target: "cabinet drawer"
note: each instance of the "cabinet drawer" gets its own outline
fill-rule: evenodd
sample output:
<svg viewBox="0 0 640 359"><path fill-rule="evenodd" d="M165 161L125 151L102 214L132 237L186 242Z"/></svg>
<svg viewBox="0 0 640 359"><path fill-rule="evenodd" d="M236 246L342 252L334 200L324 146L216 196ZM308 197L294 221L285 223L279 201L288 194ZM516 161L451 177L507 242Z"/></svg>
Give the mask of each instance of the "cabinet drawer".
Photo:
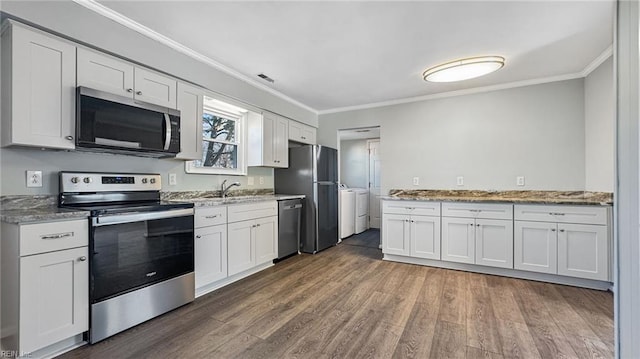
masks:
<svg viewBox="0 0 640 359"><path fill-rule="evenodd" d="M532 205L516 205L514 210L516 220L567 223L588 224L593 224L606 225L608 216L606 207L576 206Z"/></svg>
<svg viewBox="0 0 640 359"><path fill-rule="evenodd" d="M407 201L383 201L383 213L392 214L402 214L419 215L436 216L440 216L440 202L429 202Z"/></svg>
<svg viewBox="0 0 640 359"><path fill-rule="evenodd" d="M198 228L216 225L225 224L227 223L227 206L215 206L213 207L203 207L195 209L194 222L194 227Z"/></svg>
<svg viewBox="0 0 640 359"><path fill-rule="evenodd" d="M228 208L228 221L229 223L265 217L272 216L277 216L278 212L277 201L267 201L265 202L261 202L248 204L230 205Z"/></svg>
<svg viewBox="0 0 640 359"><path fill-rule="evenodd" d="M45 223L20 225L20 256L23 256L72 248L84 246L88 246L89 223L87 219L82 220L62 221Z"/></svg>
<svg viewBox="0 0 640 359"><path fill-rule="evenodd" d="M442 216L447 217L475 218L492 219L502 219L509 220L513 219L513 205L509 204L493 204L471 203L442 203Z"/></svg>

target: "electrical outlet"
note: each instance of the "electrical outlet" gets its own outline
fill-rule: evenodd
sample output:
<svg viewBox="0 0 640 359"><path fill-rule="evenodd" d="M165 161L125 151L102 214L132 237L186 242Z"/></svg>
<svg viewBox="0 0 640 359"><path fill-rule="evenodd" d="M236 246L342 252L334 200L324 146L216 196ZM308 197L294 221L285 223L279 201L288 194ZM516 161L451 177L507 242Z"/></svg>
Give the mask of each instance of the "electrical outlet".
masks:
<svg viewBox="0 0 640 359"><path fill-rule="evenodd" d="M264 177L260 176L259 179L259 184L262 185L264 184Z"/></svg>
<svg viewBox="0 0 640 359"><path fill-rule="evenodd" d="M456 180L457 182L457 186L463 186L464 184L464 177L462 176L458 176Z"/></svg>
<svg viewBox="0 0 640 359"><path fill-rule="evenodd" d="M33 171L30 170L26 171L26 187L42 187L43 185L42 175L42 171Z"/></svg>
<svg viewBox="0 0 640 359"><path fill-rule="evenodd" d="M177 175L174 173L169 173L169 185L173 186L177 185Z"/></svg>
<svg viewBox="0 0 640 359"><path fill-rule="evenodd" d="M517 186L525 186L525 177L523 176L518 176L517 179Z"/></svg>
<svg viewBox="0 0 640 359"><path fill-rule="evenodd" d="M253 176L249 176L247 180L247 185L249 186L253 186L254 184L254 178Z"/></svg>
<svg viewBox="0 0 640 359"><path fill-rule="evenodd" d="M419 177L413 177L413 184L414 186L418 186L419 184Z"/></svg>

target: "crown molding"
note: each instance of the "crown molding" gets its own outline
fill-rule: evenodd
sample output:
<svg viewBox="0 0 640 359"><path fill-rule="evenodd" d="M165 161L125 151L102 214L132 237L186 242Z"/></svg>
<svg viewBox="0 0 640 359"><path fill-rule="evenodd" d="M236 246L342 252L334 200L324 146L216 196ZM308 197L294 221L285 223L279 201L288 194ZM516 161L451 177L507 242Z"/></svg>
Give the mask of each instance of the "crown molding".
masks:
<svg viewBox="0 0 640 359"><path fill-rule="evenodd" d="M251 78L204 55L198 52L131 19L93 0L71 0L74 2L96 13L112 20L119 24L124 26L196 60L206 64L222 72L291 103L303 108L315 114L319 114L317 110L290 97Z"/></svg>

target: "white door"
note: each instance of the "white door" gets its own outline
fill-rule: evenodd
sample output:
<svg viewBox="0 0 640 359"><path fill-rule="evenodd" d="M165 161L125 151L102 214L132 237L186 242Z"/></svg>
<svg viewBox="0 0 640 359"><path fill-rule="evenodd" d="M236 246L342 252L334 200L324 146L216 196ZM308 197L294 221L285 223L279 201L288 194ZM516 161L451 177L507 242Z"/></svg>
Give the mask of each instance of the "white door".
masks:
<svg viewBox="0 0 640 359"><path fill-rule="evenodd" d="M410 221L410 256L415 257L439 260L441 256L440 251L440 240L441 236L440 225L440 217L418 216L411 216Z"/></svg>
<svg viewBox="0 0 640 359"><path fill-rule="evenodd" d="M409 244L410 231L409 220L409 216L390 214L384 214L384 222L382 226L382 237L381 235L383 253L389 254L410 256Z"/></svg>
<svg viewBox="0 0 640 359"><path fill-rule="evenodd" d="M11 121L11 142L16 144L65 149L75 149L75 124L76 60L76 47L66 42L13 25L12 30L11 97L11 112L10 119L2 119Z"/></svg>
<svg viewBox="0 0 640 359"><path fill-rule="evenodd" d="M442 217L442 252L441 259L447 261L466 263L475 263L475 226L474 219L450 217Z"/></svg>
<svg viewBox="0 0 640 359"><path fill-rule="evenodd" d="M123 96L133 98L134 82L134 66L131 64L119 59L82 48L78 48L77 57L77 80L78 86L82 86Z"/></svg>
<svg viewBox="0 0 640 359"><path fill-rule="evenodd" d="M273 217L269 217L258 219L257 218L254 230L255 239L256 265L266 263L271 261L277 257L277 240L278 234L277 221L277 217Z"/></svg>
<svg viewBox="0 0 640 359"><path fill-rule="evenodd" d="M608 246L607 227L601 225L558 224L558 274L563 275L604 281L609 280L608 269L608 256L609 258Z"/></svg>
<svg viewBox="0 0 640 359"><path fill-rule="evenodd" d="M199 228L195 230L195 243L194 248L195 256L195 287L199 288L227 277L227 225L221 225Z"/></svg>
<svg viewBox="0 0 640 359"><path fill-rule="evenodd" d="M29 256L20 258L20 319L19 350L24 353L33 352L44 347L84 332L88 330L89 285L88 280L88 247L77 248Z"/></svg>
<svg viewBox="0 0 640 359"><path fill-rule="evenodd" d="M369 208L370 224L370 228L380 228L380 217L381 213L380 202L380 195L381 187L380 178L381 164L379 146L380 148L380 140L369 140L368 142L369 162L369 194L370 198L369 202L370 210Z"/></svg>
<svg viewBox="0 0 640 359"><path fill-rule="evenodd" d="M255 221L249 220L250 221L245 221L228 224L228 242L227 246L228 252L228 275L231 276L253 267L255 263L255 245L252 240L252 238L255 226Z"/></svg>
<svg viewBox="0 0 640 359"><path fill-rule="evenodd" d="M202 138L203 116L203 91L197 87L182 83L178 83L177 105L180 112L180 128L181 152L177 154L176 158L185 159L201 160L203 156Z"/></svg>
<svg viewBox="0 0 640 359"><path fill-rule="evenodd" d="M475 264L482 265L505 268L513 268L513 221L509 220L476 219L476 234L475 239L476 249Z"/></svg>
<svg viewBox="0 0 640 359"><path fill-rule="evenodd" d="M134 98L141 101L169 108L176 109L177 107L177 81L171 77L160 75L160 74L136 67L134 70Z"/></svg>
<svg viewBox="0 0 640 359"><path fill-rule="evenodd" d="M539 222L515 221L514 236L514 269L546 273L557 274L557 223Z"/></svg>
<svg viewBox="0 0 640 359"><path fill-rule="evenodd" d="M284 168L288 167L288 124L288 120L284 118L278 117L275 122L274 137L274 157L277 162L275 166Z"/></svg>

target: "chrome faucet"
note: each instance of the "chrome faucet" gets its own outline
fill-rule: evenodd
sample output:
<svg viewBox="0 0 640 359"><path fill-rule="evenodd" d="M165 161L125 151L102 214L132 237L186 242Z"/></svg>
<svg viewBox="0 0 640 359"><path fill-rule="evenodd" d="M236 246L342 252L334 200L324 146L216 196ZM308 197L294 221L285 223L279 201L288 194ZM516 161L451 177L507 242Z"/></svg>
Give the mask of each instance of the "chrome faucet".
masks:
<svg viewBox="0 0 640 359"><path fill-rule="evenodd" d="M231 187L238 186L240 186L240 182L234 182L230 184L231 185L224 187L227 181L226 179L222 182L221 187L221 192L222 198L226 198L227 194L227 193Z"/></svg>

